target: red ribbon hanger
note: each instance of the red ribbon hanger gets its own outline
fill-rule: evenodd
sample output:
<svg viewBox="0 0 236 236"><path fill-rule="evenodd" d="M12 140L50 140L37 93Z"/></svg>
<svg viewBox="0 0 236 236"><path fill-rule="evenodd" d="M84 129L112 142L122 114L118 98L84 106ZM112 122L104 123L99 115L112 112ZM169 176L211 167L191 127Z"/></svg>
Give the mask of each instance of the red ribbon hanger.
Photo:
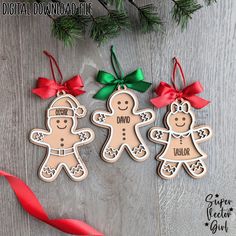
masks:
<svg viewBox="0 0 236 236"><path fill-rule="evenodd" d="M4 171L0 170L0 176L5 177L10 185L24 210L28 212L32 216L45 223L66 233L75 235L96 236L104 236L103 234L82 221L74 219L50 219L44 209L35 195L29 187L19 178Z"/></svg>
<svg viewBox="0 0 236 236"><path fill-rule="evenodd" d="M51 71L53 79L54 80L51 80L47 78L39 77L38 79L36 88L32 90L33 93L37 95L43 99L46 99L57 95L58 92L65 91L65 92L74 96L77 96L82 94L86 92L81 89L84 87L83 81L80 75L75 76L63 83L63 77L60 69L55 59L51 54L46 51L43 51L45 55L49 58L50 62ZM57 82L54 71L53 66L54 65L55 65L60 77L60 81L58 82Z"/></svg>
<svg viewBox="0 0 236 236"><path fill-rule="evenodd" d="M204 107L210 103L206 100L196 95L204 91L203 87L199 81L197 81L187 86L186 87L186 82L184 74L182 68L180 64L176 58L173 58L174 62L174 66L172 76L172 82L173 86L172 86L167 83L162 81L157 87L155 91L158 96L150 100L152 104L158 108L160 108L168 105L175 101L177 99L184 99L190 102L191 106L192 106L197 109L203 108ZM175 80L177 68L179 68L181 76L181 78L183 82L183 89L179 90L176 85Z"/></svg>

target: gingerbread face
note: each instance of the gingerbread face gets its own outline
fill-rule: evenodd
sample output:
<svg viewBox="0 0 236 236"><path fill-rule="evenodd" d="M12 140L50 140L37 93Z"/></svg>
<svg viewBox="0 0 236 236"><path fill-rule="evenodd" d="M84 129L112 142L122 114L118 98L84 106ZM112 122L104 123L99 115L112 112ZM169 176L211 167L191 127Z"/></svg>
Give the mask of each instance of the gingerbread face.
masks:
<svg viewBox="0 0 236 236"><path fill-rule="evenodd" d="M193 122L193 120L191 114L188 113L188 114L181 112L179 112L175 114L171 114L170 112L169 119L169 125L172 130L177 133L182 133L186 132L190 129Z"/></svg>
<svg viewBox="0 0 236 236"><path fill-rule="evenodd" d="M178 133L184 133L191 129L193 125L194 121L192 112L190 111L190 107L188 102L180 103L178 101L171 104L171 109L167 116L167 124L172 131Z"/></svg>
<svg viewBox="0 0 236 236"><path fill-rule="evenodd" d="M48 122L49 122L49 126L54 130L58 132L63 132L70 131L72 128L75 122L76 121L72 118L64 117L53 117L55 118L50 118Z"/></svg>
<svg viewBox="0 0 236 236"><path fill-rule="evenodd" d="M117 113L124 113L133 109L134 107L134 101L132 96L128 93L124 91L124 92L116 94L117 95L113 96L110 102L111 106L111 110L112 109Z"/></svg>

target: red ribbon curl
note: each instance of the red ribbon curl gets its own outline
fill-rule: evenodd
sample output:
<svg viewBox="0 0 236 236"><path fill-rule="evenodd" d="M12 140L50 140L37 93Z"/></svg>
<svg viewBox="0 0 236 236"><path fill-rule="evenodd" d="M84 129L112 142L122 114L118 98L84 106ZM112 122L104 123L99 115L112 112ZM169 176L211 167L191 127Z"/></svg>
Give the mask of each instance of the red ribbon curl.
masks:
<svg viewBox="0 0 236 236"><path fill-rule="evenodd" d="M193 83L187 86L186 85L184 74L182 69L181 66L176 58L174 58L175 63L174 66L172 78L173 87L165 82L162 81L158 86L155 91L158 96L150 100L152 104L158 108L160 108L168 105L175 101L177 99L184 99L190 102L191 106L192 106L197 109L203 108L204 107L209 104L209 101L202 98L196 95L204 91L203 87L199 81ZM184 86L183 90L178 90L176 87L175 82L175 78L177 66L180 70L181 76Z"/></svg>
<svg viewBox="0 0 236 236"><path fill-rule="evenodd" d="M46 51L44 51L44 54L49 58L50 62L50 64L53 80L51 80L47 78L41 78L43 77L38 78L37 85L35 89L32 89L32 92L37 95L43 99L46 99L57 95L58 92L62 92L63 91L74 96L77 96L82 94L86 92L81 89L84 87L83 81L80 75L77 75L66 81L66 82L62 83L63 79L63 77L59 67L54 57ZM56 81L55 75L53 67L53 63L55 65L61 78L59 82Z"/></svg>
<svg viewBox="0 0 236 236"><path fill-rule="evenodd" d="M32 216L43 222L48 224L55 228L67 233L75 235L96 236L103 236L103 234L82 221L74 219L50 219L44 209L35 195L29 187L19 178L4 171L0 170L0 176L5 177L13 190L20 203L24 209L26 211Z"/></svg>

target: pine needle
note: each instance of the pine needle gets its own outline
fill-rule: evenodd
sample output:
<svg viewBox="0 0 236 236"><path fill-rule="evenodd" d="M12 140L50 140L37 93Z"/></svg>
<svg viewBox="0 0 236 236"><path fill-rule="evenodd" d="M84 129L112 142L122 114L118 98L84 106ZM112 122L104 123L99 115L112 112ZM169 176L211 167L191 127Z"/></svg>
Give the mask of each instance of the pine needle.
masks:
<svg viewBox="0 0 236 236"><path fill-rule="evenodd" d="M141 30L143 33L147 33L153 31L160 31L162 28L162 22L156 11L157 8L153 4L149 4L141 7L138 7L139 13L139 17L141 26Z"/></svg>
<svg viewBox="0 0 236 236"><path fill-rule="evenodd" d="M186 28L189 20L192 18L193 13L203 7L194 0L171 0L174 2L174 6L172 10L172 14L173 19L177 22L177 24L181 26L182 29Z"/></svg>
<svg viewBox="0 0 236 236"><path fill-rule="evenodd" d="M109 12L110 18L114 20L118 27L120 27L120 29L126 29L126 30L131 28L131 24L130 23L129 18L126 12L113 10L114 11L110 10Z"/></svg>
<svg viewBox="0 0 236 236"><path fill-rule="evenodd" d="M82 37L84 32L83 27L79 24L78 23L75 17L71 16L61 16L57 18L53 21L52 32L52 34L58 39L64 42L65 46L71 46L74 44L75 40Z"/></svg>
<svg viewBox="0 0 236 236"><path fill-rule="evenodd" d="M101 16L94 18L92 25L91 31L90 33L90 37L100 44L106 42L107 40L117 36L120 30L119 26L112 20L111 19L109 15L105 15L107 16Z"/></svg>

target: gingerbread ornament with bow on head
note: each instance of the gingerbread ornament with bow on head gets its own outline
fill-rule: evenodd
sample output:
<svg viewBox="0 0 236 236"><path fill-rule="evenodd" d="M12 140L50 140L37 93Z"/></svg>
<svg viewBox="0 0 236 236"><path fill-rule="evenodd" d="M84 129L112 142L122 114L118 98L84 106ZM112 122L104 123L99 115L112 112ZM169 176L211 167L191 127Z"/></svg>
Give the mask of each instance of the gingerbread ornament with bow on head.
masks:
<svg viewBox="0 0 236 236"><path fill-rule="evenodd" d="M86 115L86 108L80 104L78 100L74 96L85 93L80 89L84 86L80 75L76 76L62 84L62 81L58 83L55 78L53 67L53 63L57 68L62 80L62 74L54 58L49 53L43 52L49 57L53 77L53 81L46 78L39 78L37 88L33 89L33 93L45 99L56 95L57 96L53 101L47 111L46 122L47 130L39 129L33 129L30 134L30 141L33 143L47 148L46 156L39 170L39 177L46 182L50 182L56 179L62 168L64 168L71 179L75 181L80 181L86 178L88 171L79 154L78 147L92 142L94 138L94 133L90 128L77 129L78 120Z"/></svg>
<svg viewBox="0 0 236 236"><path fill-rule="evenodd" d="M195 95L203 91L203 89L200 82L196 82L186 87L184 75L181 66L175 57L174 59L175 63L172 77L173 87L162 81L156 90L158 97L151 99L152 104L159 108L168 105L168 110L165 116L164 121L166 128L154 127L149 130L149 137L153 142L165 145L161 152L156 158L160 161L157 172L162 178L169 179L175 177L182 165L183 165L189 175L195 178L200 178L206 173L207 169L203 159L207 158L206 153L201 150L199 143L203 142L210 138L212 134L210 127L204 125L196 127L194 126L195 118L194 114L192 111L192 106L199 109L205 106L210 102ZM177 66L180 70L185 88L181 91L176 88L175 83L175 77Z"/></svg>

